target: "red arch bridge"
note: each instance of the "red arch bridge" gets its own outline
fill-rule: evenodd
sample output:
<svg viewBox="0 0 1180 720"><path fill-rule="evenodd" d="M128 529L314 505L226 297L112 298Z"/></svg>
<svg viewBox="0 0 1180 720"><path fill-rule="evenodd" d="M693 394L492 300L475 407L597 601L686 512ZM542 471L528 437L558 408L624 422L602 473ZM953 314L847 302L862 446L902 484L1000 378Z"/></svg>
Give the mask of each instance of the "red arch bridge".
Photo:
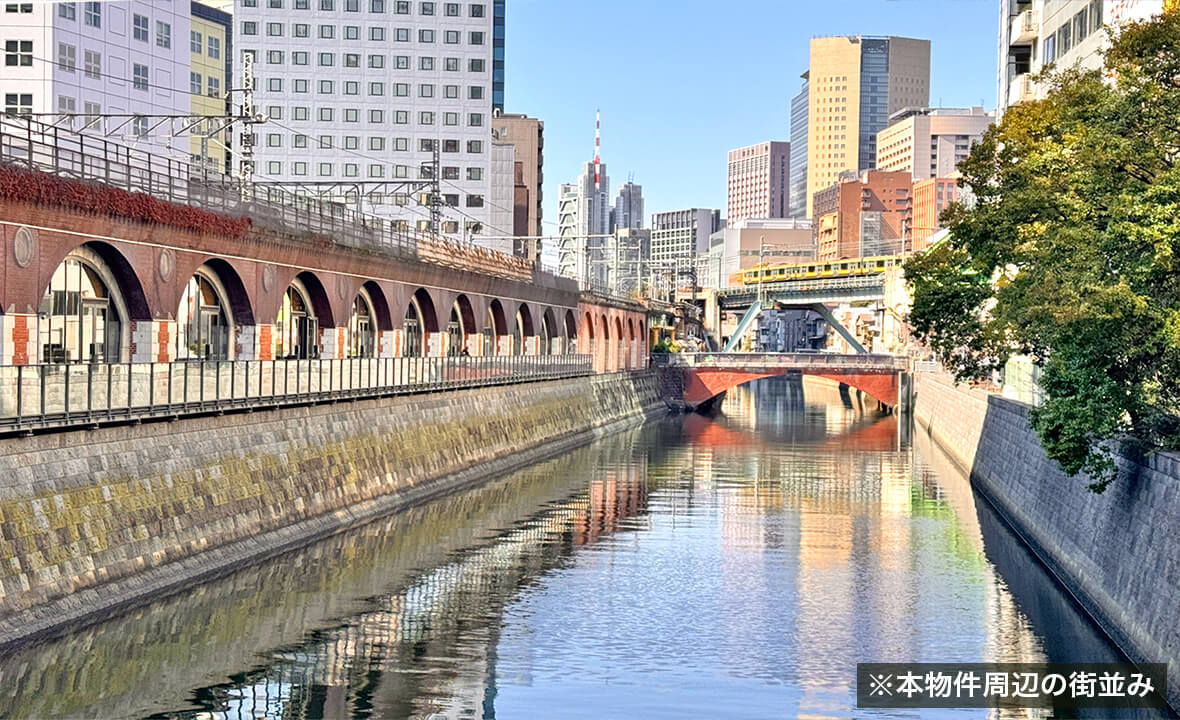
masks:
<svg viewBox="0 0 1180 720"><path fill-rule="evenodd" d="M690 408L698 408L730 389L751 380L789 374L806 374L827 378L860 391L890 408L908 409L908 358L886 354L779 353L680 353L667 355L657 360L664 368L681 371L680 387L684 404Z"/></svg>

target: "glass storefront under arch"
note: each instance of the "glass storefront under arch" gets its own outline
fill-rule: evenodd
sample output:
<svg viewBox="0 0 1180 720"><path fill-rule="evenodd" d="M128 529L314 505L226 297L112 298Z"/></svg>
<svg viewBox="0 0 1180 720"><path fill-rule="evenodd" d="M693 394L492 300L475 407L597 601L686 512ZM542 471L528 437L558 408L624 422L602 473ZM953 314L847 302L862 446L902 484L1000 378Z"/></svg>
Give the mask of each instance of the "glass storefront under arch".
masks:
<svg viewBox="0 0 1180 720"><path fill-rule="evenodd" d="M176 359L230 360L230 325L225 299L212 278L199 271L191 277L180 300L177 311Z"/></svg>
<svg viewBox="0 0 1180 720"><path fill-rule="evenodd" d="M116 288L104 278L105 268L96 260L70 254L55 270L39 305L38 330L38 345L43 363L95 362L119 362L122 358L122 321Z"/></svg>
<svg viewBox="0 0 1180 720"><path fill-rule="evenodd" d="M362 291L354 298L348 329L348 357L359 357L370 358L375 356L376 340L376 330L375 317L370 300L366 293Z"/></svg>
<svg viewBox="0 0 1180 720"><path fill-rule="evenodd" d="M411 299L403 320L403 342L402 355L408 357L416 357L425 355L424 349L423 326L421 313L416 299Z"/></svg>
<svg viewBox="0 0 1180 720"><path fill-rule="evenodd" d="M276 358L301 359L314 358L319 356L319 342L318 321L304 289L298 284L292 284L286 291L277 317L278 335L276 350Z"/></svg>

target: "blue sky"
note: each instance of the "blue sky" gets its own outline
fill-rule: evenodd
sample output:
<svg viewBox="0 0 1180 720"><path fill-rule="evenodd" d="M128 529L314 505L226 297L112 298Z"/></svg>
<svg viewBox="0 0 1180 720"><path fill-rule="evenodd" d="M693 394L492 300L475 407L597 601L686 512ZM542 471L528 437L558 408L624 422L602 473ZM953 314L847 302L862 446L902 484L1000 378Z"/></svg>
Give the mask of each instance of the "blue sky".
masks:
<svg viewBox="0 0 1180 720"><path fill-rule="evenodd" d="M602 160L608 165L612 196L631 171L643 188L647 213L693 206L725 208L725 158L728 149L769 139L788 140L789 100L800 88L799 74L806 69L809 37L840 34L899 35L932 40L932 105L994 107L998 0L598 0L508 0L506 22L506 110L541 118L545 123L544 174L544 214L547 221L556 221L557 186L575 180L582 162L592 159L595 107L602 109ZM545 234L556 234L556 225L546 223Z"/></svg>

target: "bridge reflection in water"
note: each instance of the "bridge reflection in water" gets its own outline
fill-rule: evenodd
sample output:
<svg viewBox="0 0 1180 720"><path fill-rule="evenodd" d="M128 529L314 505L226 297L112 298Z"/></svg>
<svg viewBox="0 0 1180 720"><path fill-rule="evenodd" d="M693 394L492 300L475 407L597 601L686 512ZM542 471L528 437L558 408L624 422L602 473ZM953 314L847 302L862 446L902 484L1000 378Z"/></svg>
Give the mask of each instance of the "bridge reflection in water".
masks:
<svg viewBox="0 0 1180 720"><path fill-rule="evenodd" d="M719 418L679 418L618 435L456 497L374 523L40 647L0 660L0 714L13 717L49 716L231 718L376 717L405 718L865 716L854 708L854 665L864 660L1031 661L1105 658L1071 656L1078 641L1091 654L1108 646L1021 557L1017 545L977 505L966 483L931 448L910 449L892 417L847 408L836 391L774 379L732 391ZM1019 571L1015 597L988 558Z"/></svg>

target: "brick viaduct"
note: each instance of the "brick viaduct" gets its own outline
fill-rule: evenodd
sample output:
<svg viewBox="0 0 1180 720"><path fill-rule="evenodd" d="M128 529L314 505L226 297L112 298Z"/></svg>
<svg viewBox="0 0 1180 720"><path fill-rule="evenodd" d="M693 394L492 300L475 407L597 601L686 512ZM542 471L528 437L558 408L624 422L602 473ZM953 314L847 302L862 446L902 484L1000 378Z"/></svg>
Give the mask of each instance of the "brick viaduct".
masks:
<svg viewBox="0 0 1180 720"><path fill-rule="evenodd" d="M112 341L104 361L169 362L185 351L177 340L179 308L195 276L203 277L224 313L228 340L222 359L249 360L291 356L296 342L289 338L284 349L284 313L290 314L288 293L293 286L306 304L311 338L300 351L307 356L331 357L469 354L482 355L581 353L593 355L595 370L605 372L641 367L647 355L648 323L642 305L580 293L574 281L541 271L533 263L476 248L439 243L420 247L414 258L344 245L323 236L241 223L241 233L203 229L198 222L146 222L114 208L96 212L63 203L29 202L0 182L0 365L48 362L53 351L44 329L50 316L71 299L51 298L50 283L67 259L105 285L119 341ZM357 307L365 317L368 345L357 346ZM146 196L105 188L136 202L161 203ZM95 186L70 181L82 194ZM225 218L185 207L183 211Z"/></svg>

